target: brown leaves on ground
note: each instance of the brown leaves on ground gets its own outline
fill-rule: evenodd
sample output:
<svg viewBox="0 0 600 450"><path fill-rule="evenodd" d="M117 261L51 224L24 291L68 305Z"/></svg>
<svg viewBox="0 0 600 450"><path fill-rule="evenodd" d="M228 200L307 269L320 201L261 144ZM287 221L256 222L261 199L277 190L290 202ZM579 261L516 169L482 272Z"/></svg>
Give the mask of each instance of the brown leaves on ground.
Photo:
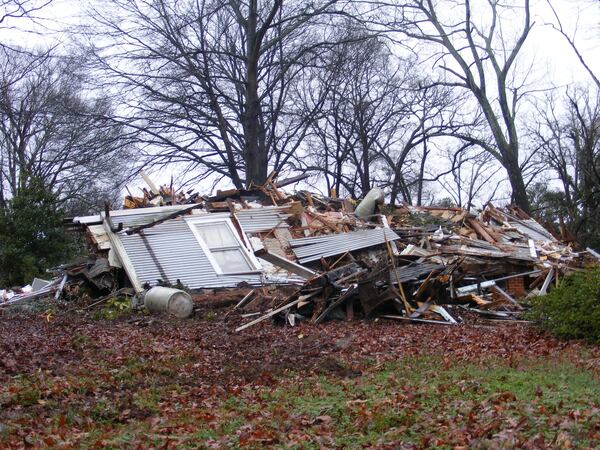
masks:
<svg viewBox="0 0 600 450"><path fill-rule="evenodd" d="M280 444L281 433L275 429L238 426L230 431L226 424L240 418L234 412L230 418L217 415L218 405L225 399L243 394L250 387L276 389L286 384L286 376L305 377L322 375L350 379L402 358L435 355L444 367L459 362L477 362L500 359L515 365L522 358L568 358L577 365L596 371L600 365L600 351L578 342L565 343L549 337L524 324L466 324L454 327L405 324L386 320L328 323L317 326L304 323L295 328L285 328L265 322L237 334L232 330L244 320L233 314L224 319L227 309L221 309L205 321L199 317L185 321L162 318L133 321L97 322L75 315L59 315L49 322L38 316L11 316L0 320L0 437L8 447L37 446L77 448L82 441L91 438L100 448L115 428L141 422L165 448L177 447L198 430L198 424L236 434L240 447L253 447ZM325 413L299 418L297 424L326 431L334 428L331 416ZM501 433L504 423L492 414L480 431L482 435ZM358 427L361 418L370 420L371 411L359 399L346 407L355 412ZM504 403L512 401L509 392L501 392L488 400L489 411L499 411ZM420 447L436 447L436 437L423 437ZM166 418L186 416L186 420L176 425L168 424ZM420 401L410 392L399 392L409 403ZM569 436L562 433L560 447L569 448ZM302 431L295 428L286 435L302 437ZM514 418L513 431L519 429L519 420ZM444 395L444 386L439 386L439 395ZM226 445L217 441L214 446Z"/></svg>

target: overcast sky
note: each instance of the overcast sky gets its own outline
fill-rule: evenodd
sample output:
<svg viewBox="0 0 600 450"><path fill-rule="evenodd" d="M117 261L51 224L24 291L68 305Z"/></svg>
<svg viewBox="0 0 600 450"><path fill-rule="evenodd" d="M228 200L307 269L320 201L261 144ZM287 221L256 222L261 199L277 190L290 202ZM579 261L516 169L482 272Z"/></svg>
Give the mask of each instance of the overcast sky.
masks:
<svg viewBox="0 0 600 450"><path fill-rule="evenodd" d="M589 77L564 39L546 23L554 21L554 17L545 0L532 0L533 20L535 24L524 51L519 60L521 70L534 61L534 69L527 81L542 90L557 86L560 92L573 83L589 83ZM69 42L70 38L68 31L69 26L84 22L88 19L85 14L85 1L71 0L55 0L52 4L38 13L39 20L37 25L33 26L35 33L25 32L32 29L32 24L22 20L8 25L20 27L21 31L13 29L0 31L0 38L5 42L9 41L21 45L29 46L42 45L54 45L58 42ZM600 2L595 0L551 0L569 34L574 35L579 48L595 71L600 74L599 46L600 42ZM159 182L168 182L171 176L170 170L165 170L160 175L155 174ZM132 183L132 192L136 192L136 187L144 185L141 179L139 183Z"/></svg>
<svg viewBox="0 0 600 450"><path fill-rule="evenodd" d="M527 51L534 57L538 71L536 75L542 82L562 86L574 82L586 82L588 78L579 65L578 61L563 38L545 23L555 22L551 11L547 6L546 0L533 0L532 4L535 26L529 38ZM576 41L595 69L600 69L600 58L598 58L598 43L600 43L600 2L595 0L551 0L563 23L570 33L576 33ZM28 45L45 44L52 44L58 41L69 41L69 36L66 31L69 25L80 23L87 20L85 13L85 1L77 0L53 0L52 4L38 13L39 18L46 19L35 28L40 34L24 34L11 30L8 35L4 32L4 38L21 44L25 41ZM31 25L21 21L20 28L31 27Z"/></svg>

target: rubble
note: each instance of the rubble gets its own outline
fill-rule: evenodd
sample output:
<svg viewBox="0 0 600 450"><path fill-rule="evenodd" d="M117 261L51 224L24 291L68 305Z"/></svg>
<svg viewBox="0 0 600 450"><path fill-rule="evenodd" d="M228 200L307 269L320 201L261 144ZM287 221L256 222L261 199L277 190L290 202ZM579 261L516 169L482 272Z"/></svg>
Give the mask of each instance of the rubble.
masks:
<svg viewBox="0 0 600 450"><path fill-rule="evenodd" d="M251 321L236 328L241 331L272 317L291 326L303 320L319 323L331 319L350 320L379 317L405 321L457 325L466 309L483 317L495 320L518 320L532 296L544 295L568 273L597 262L600 258L593 249L577 251L571 242L561 241L559 232L547 229L516 207L498 208L491 204L479 213L453 208L384 205L381 190L375 189L358 206L354 200L329 197L304 191L288 193L279 189L303 178L299 177L277 182L272 174L264 185L245 190L218 191L214 196L175 192L171 187L156 187L150 182L142 197L126 196L124 210L106 210L96 215L72 218L69 227L84 233L90 250L90 260L64 269L66 285L61 289L60 275L43 288L43 292L69 297L85 284L99 297L127 288L131 295L139 295L156 286L174 287L192 292L208 288L253 289L233 309L241 312L263 294L263 286L288 286L266 310L251 313Z"/></svg>

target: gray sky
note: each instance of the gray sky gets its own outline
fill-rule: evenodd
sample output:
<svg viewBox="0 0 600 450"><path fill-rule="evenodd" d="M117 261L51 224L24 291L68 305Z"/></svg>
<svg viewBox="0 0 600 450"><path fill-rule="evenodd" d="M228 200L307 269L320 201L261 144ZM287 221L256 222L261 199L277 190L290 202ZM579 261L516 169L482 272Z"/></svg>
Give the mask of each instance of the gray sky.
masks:
<svg viewBox="0 0 600 450"><path fill-rule="evenodd" d="M554 22L554 18L545 0L533 0L532 4L535 26L529 38L527 52L534 57L538 72L535 76L546 82L560 86L575 82L587 82L587 77L580 67L578 61L567 44L561 36L545 24L549 22ZM67 27L86 21L84 4L95 0L54 0L50 6L37 13L42 20L35 28L39 34L20 33L14 30L4 33L3 39L27 45L46 44L50 45L58 41L68 41ZM600 4L592 0L552 0L554 6L567 30L576 36L577 43L594 68L600 72L600 59L597 52L600 39ZM22 28L32 28L31 24L21 20L18 25Z"/></svg>
<svg viewBox="0 0 600 450"><path fill-rule="evenodd" d="M527 80L537 89L541 90L557 87L561 93L571 83L589 83L589 77L562 36L546 24L555 20L545 0L532 0L533 18L535 25L519 60L520 70L529 70L529 65L534 62ZM85 1L92 2L102 0L55 0L50 6L37 13L39 19L36 25L21 19L8 24L21 29L0 30L0 40L26 46L51 45L62 42L69 42L70 37L67 30L70 25L76 25L86 21L84 5ZM596 72L600 74L600 60L598 51L600 40L600 6L597 2L589 0L551 0L561 19L566 30L572 35L590 65ZM172 173L177 179L177 169L171 170L166 169L152 175L159 183L168 182ZM129 186L133 193L139 192L136 188L145 185L141 179ZM26 31L34 29L34 33ZM205 186L207 191L211 186Z"/></svg>

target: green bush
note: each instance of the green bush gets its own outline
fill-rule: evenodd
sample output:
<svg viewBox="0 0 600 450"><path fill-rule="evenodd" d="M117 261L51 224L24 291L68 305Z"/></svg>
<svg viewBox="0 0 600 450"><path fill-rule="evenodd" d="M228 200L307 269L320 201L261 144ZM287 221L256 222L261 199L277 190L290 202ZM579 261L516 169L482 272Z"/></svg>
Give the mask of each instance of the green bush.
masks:
<svg viewBox="0 0 600 450"><path fill-rule="evenodd" d="M63 213L58 207L58 199L56 195L44 186L43 182L36 178L32 178L29 184L21 189L8 203L5 208L0 208L0 287L21 286L31 282L34 277L48 278L47 269L67 261L75 249L74 242L66 233L62 225Z"/></svg>
<svg viewBox="0 0 600 450"><path fill-rule="evenodd" d="M535 298L529 315L530 319L535 321L545 330L561 338L579 338L600 344L600 266L583 272L577 272L565 278L560 286L552 290L548 295Z"/></svg>

